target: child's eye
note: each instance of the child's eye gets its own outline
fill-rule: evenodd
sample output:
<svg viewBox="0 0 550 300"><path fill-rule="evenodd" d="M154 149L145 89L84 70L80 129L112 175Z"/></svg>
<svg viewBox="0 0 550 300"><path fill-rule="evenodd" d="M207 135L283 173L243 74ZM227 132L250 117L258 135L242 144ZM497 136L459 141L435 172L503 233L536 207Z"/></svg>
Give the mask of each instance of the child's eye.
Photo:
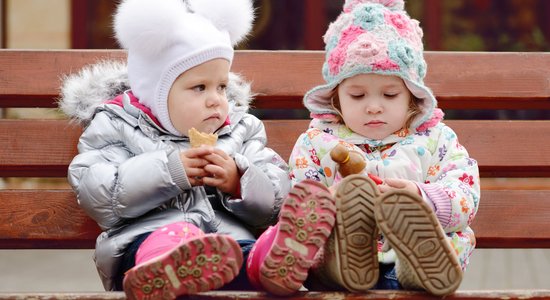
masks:
<svg viewBox="0 0 550 300"><path fill-rule="evenodd" d="M205 90L206 89L205 85L196 85L198 86L194 86L192 89L197 92L201 92Z"/></svg>
<svg viewBox="0 0 550 300"><path fill-rule="evenodd" d="M383 95L387 98L394 98L398 96L400 94L398 93L386 93Z"/></svg>
<svg viewBox="0 0 550 300"><path fill-rule="evenodd" d="M364 97L364 94L350 94L351 98L356 99L360 99Z"/></svg>
<svg viewBox="0 0 550 300"><path fill-rule="evenodd" d="M227 85L223 84L219 85L218 89L220 92L224 92L227 88Z"/></svg>

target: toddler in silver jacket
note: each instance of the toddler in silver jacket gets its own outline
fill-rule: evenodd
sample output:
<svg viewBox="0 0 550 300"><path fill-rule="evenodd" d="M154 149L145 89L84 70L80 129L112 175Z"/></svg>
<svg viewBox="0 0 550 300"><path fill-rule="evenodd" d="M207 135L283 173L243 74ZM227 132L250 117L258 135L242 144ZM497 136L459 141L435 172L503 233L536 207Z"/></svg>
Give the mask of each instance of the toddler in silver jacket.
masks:
<svg viewBox="0 0 550 300"><path fill-rule="evenodd" d="M127 62L100 62L64 79L60 104L61 110L85 127L78 144L78 153L69 166L68 178L84 211L95 220L103 231L97 239L94 259L106 290L124 290L129 299L168 298L221 288L242 289L264 288L277 294L289 294L299 289L317 252L328 237L334 223L334 205L325 188L309 182L302 183L291 191L287 163L268 146L263 122L247 112L251 96L250 85L229 71L234 53L233 47L249 33L253 19L252 0L219 1L215 0L186 1L178 0L124 0L118 8L114 24L117 39L128 52ZM215 146L191 147L187 131L192 128L218 137ZM279 221L257 240L254 234Z"/></svg>

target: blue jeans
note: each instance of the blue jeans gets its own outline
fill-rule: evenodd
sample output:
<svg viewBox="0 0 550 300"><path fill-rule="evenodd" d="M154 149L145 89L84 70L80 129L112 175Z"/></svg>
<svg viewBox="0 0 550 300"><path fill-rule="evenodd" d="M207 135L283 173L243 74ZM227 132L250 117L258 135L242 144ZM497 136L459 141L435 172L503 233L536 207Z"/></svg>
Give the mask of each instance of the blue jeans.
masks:
<svg viewBox="0 0 550 300"><path fill-rule="evenodd" d="M238 243L242 250L243 258L243 263L241 267L240 271L237 277L236 277L230 282L221 288L219 290L234 290L249 291L256 290L252 285L248 279L247 274L246 267L246 263L250 252L256 241L257 240L237 240Z"/></svg>
<svg viewBox="0 0 550 300"><path fill-rule="evenodd" d="M379 264L379 278L377 284L372 289L389 290L401 290L403 289L397 279L396 273L395 264Z"/></svg>
<svg viewBox="0 0 550 300"><path fill-rule="evenodd" d="M125 272L129 270L135 266L135 255L139 247L143 242L152 232L148 232L137 236L135 240L128 246L125 252L122 257L121 265L119 269L118 275L114 281L114 286L115 290L119 291L123 291L123 280Z"/></svg>
<svg viewBox="0 0 550 300"><path fill-rule="evenodd" d="M248 280L246 272L246 262L249 254L256 240L237 240L242 250L243 256L243 263L240 271L237 277L220 289L223 290L255 290ZM123 286L122 284L125 272L129 270L135 266L135 255L139 247L142 243L152 232L148 232L138 236L128 247L122 258L121 266L119 270L119 274L115 281L115 289L119 291L123 291Z"/></svg>

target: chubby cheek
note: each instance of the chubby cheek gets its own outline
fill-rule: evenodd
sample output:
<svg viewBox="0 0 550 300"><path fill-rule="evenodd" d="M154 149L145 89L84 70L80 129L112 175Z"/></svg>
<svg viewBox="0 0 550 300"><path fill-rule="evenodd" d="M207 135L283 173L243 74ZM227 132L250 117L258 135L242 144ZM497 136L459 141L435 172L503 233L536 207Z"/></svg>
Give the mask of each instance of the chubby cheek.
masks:
<svg viewBox="0 0 550 300"><path fill-rule="evenodd" d="M354 114L343 114L343 118L345 125L349 128L354 132L364 136L368 136L368 132L363 125L363 120L360 114L356 113Z"/></svg>
<svg viewBox="0 0 550 300"><path fill-rule="evenodd" d="M168 111L171 123L179 132L185 135L190 128L194 126L191 125L194 123L194 116L196 119L196 115L189 113L194 110L181 103L175 103L169 100L168 107Z"/></svg>
<svg viewBox="0 0 550 300"><path fill-rule="evenodd" d="M347 126L351 128L351 127L355 127L360 126L362 125L364 121L365 115L362 108L358 106L348 106L347 108L343 108L341 111L343 119Z"/></svg>
<svg viewBox="0 0 550 300"><path fill-rule="evenodd" d="M391 117L391 121L392 121L394 127L396 127L396 130L399 130L403 128L407 120L408 111L406 110L400 110L396 109Z"/></svg>
<svg viewBox="0 0 550 300"><path fill-rule="evenodd" d="M186 135L188 130L193 127L196 127L194 126L193 125L194 121L191 116L184 113L177 113L175 112L170 114L170 118L173 126L182 134Z"/></svg>

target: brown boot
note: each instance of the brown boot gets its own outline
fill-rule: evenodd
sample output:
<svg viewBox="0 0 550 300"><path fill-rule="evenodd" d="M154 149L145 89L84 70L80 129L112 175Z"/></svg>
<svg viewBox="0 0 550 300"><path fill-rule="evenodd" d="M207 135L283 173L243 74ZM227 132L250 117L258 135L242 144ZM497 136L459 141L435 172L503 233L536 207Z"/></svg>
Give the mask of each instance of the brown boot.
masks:
<svg viewBox="0 0 550 300"><path fill-rule="evenodd" d="M327 243L323 249L323 254L317 268L313 269L313 274L322 282L329 286L337 285L353 292L364 292L370 289L376 284L379 274L377 252L377 229L374 217L374 202L378 195L377 185L368 176L358 175L350 175L341 181L336 192L336 222L335 227Z"/></svg>
<svg viewBox="0 0 550 300"><path fill-rule="evenodd" d="M378 225L389 245L393 248L397 255L396 271L398 280L405 289L423 289L434 295L441 296L452 294L460 285L462 278L462 271L457 257L449 241L431 207L419 195L399 190L383 194L376 203L375 210L375 215Z"/></svg>

